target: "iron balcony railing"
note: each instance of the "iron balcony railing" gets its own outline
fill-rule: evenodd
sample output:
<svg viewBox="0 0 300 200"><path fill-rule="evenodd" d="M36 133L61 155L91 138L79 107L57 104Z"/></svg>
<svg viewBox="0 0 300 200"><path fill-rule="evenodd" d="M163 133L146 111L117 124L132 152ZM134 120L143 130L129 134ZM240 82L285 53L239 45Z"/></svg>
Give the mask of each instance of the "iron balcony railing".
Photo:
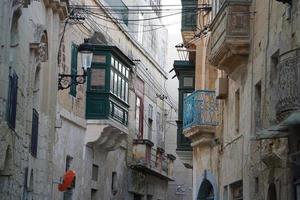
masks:
<svg viewBox="0 0 300 200"><path fill-rule="evenodd" d="M183 114L183 129L192 128L190 127L197 126L205 125L208 126L216 126L218 125L218 121L217 117L218 113L218 105L214 91L200 90L194 92L190 95L186 97L185 97L184 101Z"/></svg>

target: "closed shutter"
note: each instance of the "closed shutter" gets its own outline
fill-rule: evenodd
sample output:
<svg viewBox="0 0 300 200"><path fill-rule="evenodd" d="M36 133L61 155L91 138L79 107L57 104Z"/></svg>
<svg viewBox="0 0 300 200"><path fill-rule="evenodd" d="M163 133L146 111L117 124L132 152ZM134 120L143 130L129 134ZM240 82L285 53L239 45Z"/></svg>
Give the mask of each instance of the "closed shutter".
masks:
<svg viewBox="0 0 300 200"><path fill-rule="evenodd" d="M38 131L39 121L39 117L38 113L34 108L33 111L32 118L32 122L31 139L31 154L33 157L37 157L38 138Z"/></svg>
<svg viewBox="0 0 300 200"><path fill-rule="evenodd" d="M10 128L15 129L16 123L16 117L17 99L18 81L18 77L14 71L13 74L9 76L9 86L8 95L7 112L7 121Z"/></svg>
<svg viewBox="0 0 300 200"><path fill-rule="evenodd" d="M71 75L76 75L77 73L77 63L78 47L74 44L72 44L71 51ZM76 96L76 84L72 84L70 87L70 95L74 96L75 98ZM72 82L74 82L77 80L72 80Z"/></svg>

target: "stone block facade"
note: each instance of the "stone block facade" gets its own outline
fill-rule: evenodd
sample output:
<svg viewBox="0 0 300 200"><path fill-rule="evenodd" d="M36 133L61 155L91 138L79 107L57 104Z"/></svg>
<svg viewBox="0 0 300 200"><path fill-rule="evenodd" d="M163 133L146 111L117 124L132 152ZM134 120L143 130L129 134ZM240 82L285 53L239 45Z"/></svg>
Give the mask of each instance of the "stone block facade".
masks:
<svg viewBox="0 0 300 200"><path fill-rule="evenodd" d="M200 137L190 138L192 142L200 144L193 147L193 199L254 199L299 199L299 187L298 182L299 178L297 158L299 150L294 145L300 141L297 132L299 128L298 88L298 64L300 39L295 35L299 35L299 1L295 0L283 3L282 1L202 1L198 4L207 3L212 4L211 21L205 17L208 13L200 12L198 26L209 25L210 31L197 41L193 42L196 46L195 88L201 90L209 90L213 91L221 89L215 87L215 81L219 78L225 78L228 82L227 94L219 98L219 121L210 144L200 142L204 137L205 131L204 127L198 127L196 133ZM190 135L191 130L186 129L186 136Z"/></svg>
<svg viewBox="0 0 300 200"><path fill-rule="evenodd" d="M167 77L164 67L166 53L164 47L157 49L157 44L166 44L167 39L157 35L166 35L166 30L157 31L154 36L149 33L144 35L144 42L138 41L139 35L130 34L130 30L136 28L113 22L109 23L110 29L106 29L107 21L100 18L93 18L85 13L80 13L87 19L82 22L85 26L75 20L69 19L76 4L82 5L83 1L54 1L50 0L30 1L1 1L0 15L0 123L0 193L1 199L97 199L133 199L140 198L167 199L168 184L169 178L156 173L142 172L132 169L131 162L133 155L132 149L133 139L139 138L136 126L136 101L137 93L141 92L144 96L143 118L144 139L151 139L157 148L165 148L165 121L170 110L175 108L163 97L168 95L163 87ZM128 129L122 129L121 139L110 135L101 138L109 148L102 148L100 142L90 141L87 132L91 123L86 117L86 84L76 86L75 91L65 90L58 90L58 74L70 74L72 70L72 45L79 46L85 38L90 38L100 44L115 46L127 57L141 60L130 70L129 107L129 120ZM58 191L58 186L62 181L62 177L67 170L74 170L76 174L75 184L65 192ZM109 1L85 1L86 5L99 6L99 12L108 16L113 17L104 7L108 5ZM9 78L14 72L17 76L16 96L11 96L13 86ZM153 107L153 126L151 130L147 125L149 105ZM77 59L77 74L82 74L81 59ZM137 83L138 78L142 80L145 87L140 92ZM141 182L142 189L131 187L137 180ZM8 113L15 123L15 127L9 126ZM130 5L145 3L137 1L125 1ZM116 130L118 126L109 125L110 130ZM100 135L107 130L99 128ZM99 119L100 123L104 124L108 121ZM146 50L151 45L151 52ZM12 97L17 97L15 104ZM16 106L16 113L15 117L13 111ZM152 36L156 39L150 43ZM141 173L140 177L132 175ZM172 166L170 161L167 167ZM114 142L118 144L112 146Z"/></svg>

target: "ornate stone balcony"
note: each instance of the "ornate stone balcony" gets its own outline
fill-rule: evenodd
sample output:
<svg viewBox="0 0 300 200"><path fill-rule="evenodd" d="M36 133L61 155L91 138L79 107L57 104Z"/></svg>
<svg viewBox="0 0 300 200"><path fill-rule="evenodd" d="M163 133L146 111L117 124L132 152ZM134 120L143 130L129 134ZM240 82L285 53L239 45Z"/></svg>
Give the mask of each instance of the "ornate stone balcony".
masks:
<svg viewBox="0 0 300 200"><path fill-rule="evenodd" d="M192 141L191 146L204 145L209 145L213 144L214 136L215 138L216 127L218 124L217 118L218 112L218 106L216 98L214 91L198 90L193 93L189 96L185 98L184 103L184 109L183 130L183 134L187 137Z"/></svg>
<svg viewBox="0 0 300 200"><path fill-rule="evenodd" d="M159 148L155 149L153 148L154 144L149 140L138 139L133 141L133 156L131 164L131 168L142 171L152 175L157 176L163 179L169 180L171 181L173 177L173 164L175 159L176 159L173 155L169 154L165 154L163 149Z"/></svg>
<svg viewBox="0 0 300 200"><path fill-rule="evenodd" d="M276 99L278 99L276 106L276 112L278 121L281 121L286 118L292 113L300 110L300 53L300 49L294 49L296 50L289 51L279 56L279 63L277 66L277 84L275 84L279 87L274 90L277 95Z"/></svg>
<svg viewBox="0 0 300 200"><path fill-rule="evenodd" d="M235 70L239 66L243 63L247 61L247 56L249 55L250 45L250 2L245 0L226 0L211 24L211 35L209 47L210 54L209 59L210 63L216 67L221 70L225 70L229 74Z"/></svg>

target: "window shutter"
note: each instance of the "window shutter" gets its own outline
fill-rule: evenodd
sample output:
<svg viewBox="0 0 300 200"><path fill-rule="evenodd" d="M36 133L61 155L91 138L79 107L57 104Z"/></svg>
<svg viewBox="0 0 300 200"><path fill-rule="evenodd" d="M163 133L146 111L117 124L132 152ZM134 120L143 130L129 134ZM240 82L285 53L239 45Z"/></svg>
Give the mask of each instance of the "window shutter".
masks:
<svg viewBox="0 0 300 200"><path fill-rule="evenodd" d="M78 51L78 47L74 44L72 44L71 49L71 75L76 75L77 73L77 61ZM75 98L76 96L76 85L72 84L74 85L71 85L70 90L70 95L74 96ZM76 81L77 80L72 80L72 82Z"/></svg>
<svg viewBox="0 0 300 200"><path fill-rule="evenodd" d="M33 157L37 157L37 153L38 139L38 133L39 117L38 113L34 108L33 111L32 118L32 122L31 139L31 153Z"/></svg>
<svg viewBox="0 0 300 200"><path fill-rule="evenodd" d="M16 115L17 99L18 81L18 77L14 71L13 74L9 76L9 88L8 95L7 112L7 121L10 128L15 129L16 123Z"/></svg>

